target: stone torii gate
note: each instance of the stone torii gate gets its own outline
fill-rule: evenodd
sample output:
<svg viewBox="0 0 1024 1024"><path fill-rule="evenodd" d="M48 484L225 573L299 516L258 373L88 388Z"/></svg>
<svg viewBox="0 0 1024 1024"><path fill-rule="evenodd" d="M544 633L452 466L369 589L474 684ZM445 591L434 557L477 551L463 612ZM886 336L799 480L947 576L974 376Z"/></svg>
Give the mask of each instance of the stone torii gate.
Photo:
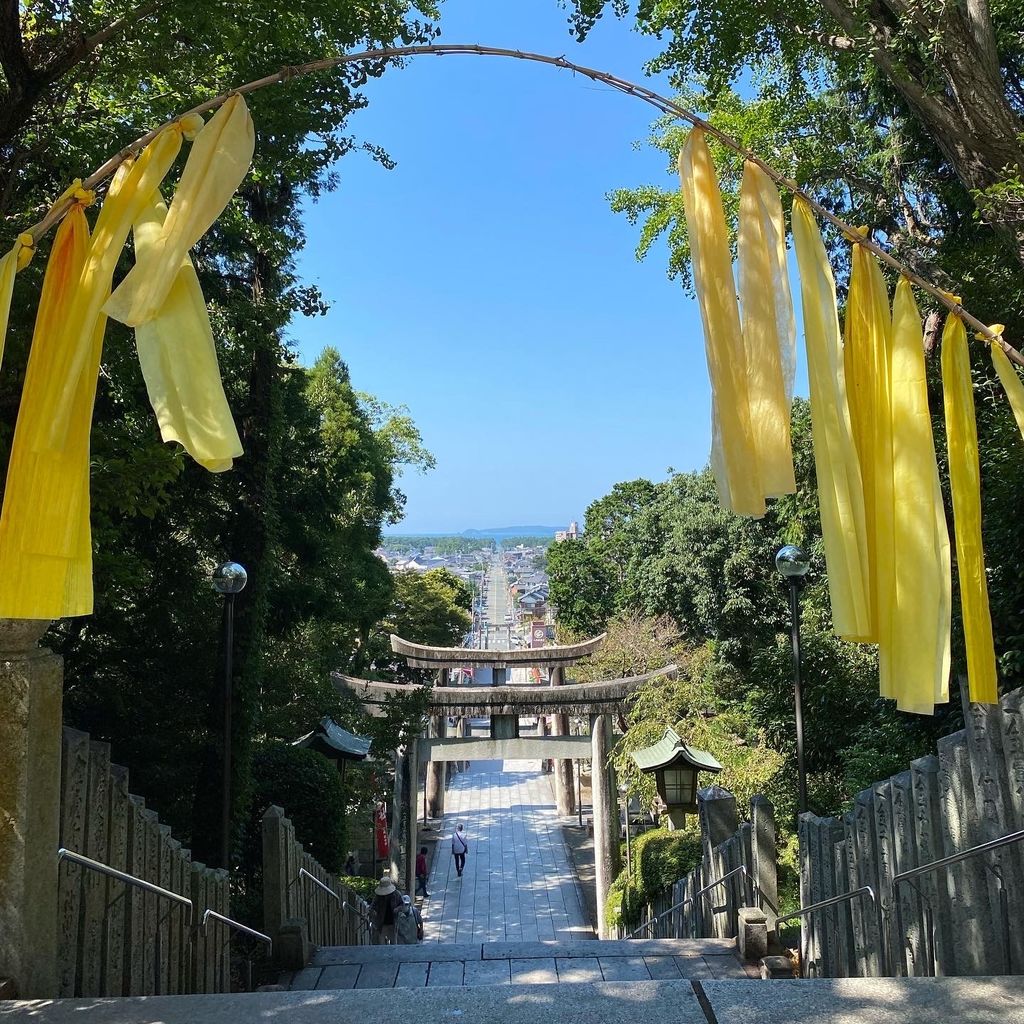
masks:
<svg viewBox="0 0 1024 1024"><path fill-rule="evenodd" d="M619 819L616 780L608 759L612 744L612 716L625 712L628 696L642 684L659 677L674 676L677 666L671 665L645 675L583 684L573 683L549 686L510 686L503 682L484 687L435 685L429 693L427 733L397 752L391 868L411 893L415 883L413 854L417 847L417 817L419 764L427 763L427 808L433 791L439 818L443 812L444 774L446 762L494 759L552 759L567 764L566 783L556 778L556 791L565 785L569 810L558 813L573 814L572 759L591 758L596 887L599 935L605 932L604 906L609 888L619 870ZM393 637L393 647L418 667L438 669L440 675L452 667L482 665L503 669L510 665L535 666L538 662L555 670L594 652L603 640L603 635L578 645L516 651L500 651L454 648L424 648ZM364 680L336 673L333 678L337 688L353 695L373 714L392 697L409 691L408 685ZM551 716L564 724L564 731L550 736L520 737L517 724L521 715ZM488 738L444 735L449 716L463 723L470 717L490 717L492 733ZM568 735L568 716L584 717L590 724L590 735Z"/></svg>

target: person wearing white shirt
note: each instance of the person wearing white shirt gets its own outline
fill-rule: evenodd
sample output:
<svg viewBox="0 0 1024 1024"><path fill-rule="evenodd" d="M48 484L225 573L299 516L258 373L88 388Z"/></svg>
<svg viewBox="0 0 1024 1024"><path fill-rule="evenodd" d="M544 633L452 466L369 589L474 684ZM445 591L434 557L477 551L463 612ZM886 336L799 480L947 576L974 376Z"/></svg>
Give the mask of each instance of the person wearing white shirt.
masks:
<svg viewBox="0 0 1024 1024"><path fill-rule="evenodd" d="M468 850L468 844L465 837L463 824L459 823L457 826L452 838L452 851L458 876L461 877L465 866L466 855Z"/></svg>

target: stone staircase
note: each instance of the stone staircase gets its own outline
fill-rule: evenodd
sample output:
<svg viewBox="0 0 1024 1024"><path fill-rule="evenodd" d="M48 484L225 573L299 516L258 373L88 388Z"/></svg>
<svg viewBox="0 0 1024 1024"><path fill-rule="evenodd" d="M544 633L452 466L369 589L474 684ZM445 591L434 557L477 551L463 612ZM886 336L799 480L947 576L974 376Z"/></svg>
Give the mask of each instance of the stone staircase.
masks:
<svg viewBox="0 0 1024 1024"><path fill-rule="evenodd" d="M560 943L500 943L382 947L329 947L319 950L311 966L283 977L290 989L249 993L0 1002L1 1024L171 1024L527 1024L869 1024L933 1024L938 1020L971 1024L1024 1024L1024 977L879 979L753 980L727 940L594 941Z"/></svg>
<svg viewBox="0 0 1024 1024"><path fill-rule="evenodd" d="M279 979L280 987L288 991L579 984L759 978L758 969L740 962L734 940L655 939L641 940L554 942L493 942L466 944L421 943L416 945L325 947L318 950L311 965L297 972L289 972Z"/></svg>

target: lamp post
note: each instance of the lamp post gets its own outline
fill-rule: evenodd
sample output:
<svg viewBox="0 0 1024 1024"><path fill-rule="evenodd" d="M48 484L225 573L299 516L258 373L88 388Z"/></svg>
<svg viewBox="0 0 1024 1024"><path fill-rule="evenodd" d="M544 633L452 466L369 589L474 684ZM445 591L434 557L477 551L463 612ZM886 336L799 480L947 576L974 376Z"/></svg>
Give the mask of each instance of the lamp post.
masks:
<svg viewBox="0 0 1024 1024"><path fill-rule="evenodd" d="M243 566L234 562L225 562L218 566L211 577L212 588L225 597L224 616L224 636L225 664L223 717L224 725L223 753L221 867L230 871L231 797L231 756L233 679L233 635L234 601L236 595L243 590L247 582L247 573Z"/></svg>
<svg viewBox="0 0 1024 1024"><path fill-rule="evenodd" d="M794 685L794 699L799 795L798 810L800 814L807 812L807 794L804 755L804 739L800 660L800 620L799 591L810 564L809 556L800 548L794 545L786 545L779 550L775 559L777 569L788 582L791 613L791 627Z"/></svg>

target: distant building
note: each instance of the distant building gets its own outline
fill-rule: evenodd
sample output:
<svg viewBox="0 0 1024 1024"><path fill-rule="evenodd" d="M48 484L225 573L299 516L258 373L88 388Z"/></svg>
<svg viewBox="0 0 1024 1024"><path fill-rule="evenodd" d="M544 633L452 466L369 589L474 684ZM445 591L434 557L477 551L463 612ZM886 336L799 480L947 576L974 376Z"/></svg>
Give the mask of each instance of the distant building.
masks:
<svg viewBox="0 0 1024 1024"><path fill-rule="evenodd" d="M580 538L580 533L577 521L571 521L567 530L563 531L557 531L555 534L555 542L561 542L568 540L576 540Z"/></svg>

